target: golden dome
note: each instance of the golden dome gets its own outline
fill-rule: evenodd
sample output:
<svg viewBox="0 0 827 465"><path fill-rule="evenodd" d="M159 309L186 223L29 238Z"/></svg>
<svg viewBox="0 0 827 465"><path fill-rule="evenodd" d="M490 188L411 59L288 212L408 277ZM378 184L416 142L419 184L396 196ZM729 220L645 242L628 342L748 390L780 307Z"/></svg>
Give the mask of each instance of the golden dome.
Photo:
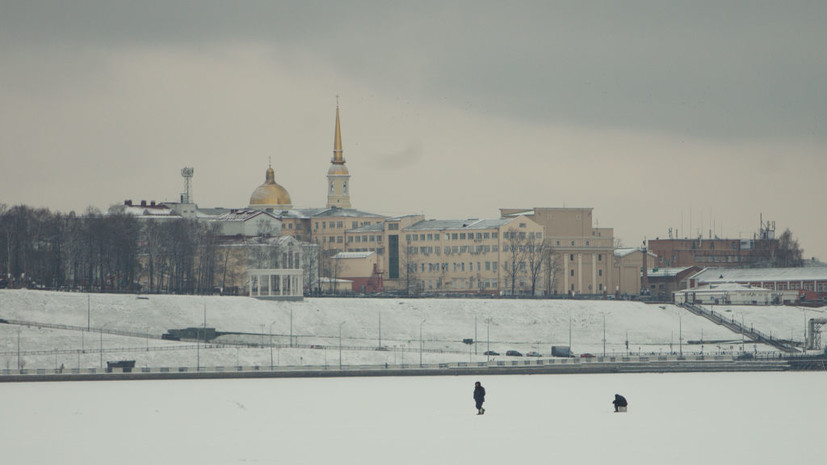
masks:
<svg viewBox="0 0 827 465"><path fill-rule="evenodd" d="M256 188L252 194L250 200L250 207L269 207L285 209L292 208L291 200L289 194L285 188L275 182L274 171L271 167L267 169L265 183Z"/></svg>

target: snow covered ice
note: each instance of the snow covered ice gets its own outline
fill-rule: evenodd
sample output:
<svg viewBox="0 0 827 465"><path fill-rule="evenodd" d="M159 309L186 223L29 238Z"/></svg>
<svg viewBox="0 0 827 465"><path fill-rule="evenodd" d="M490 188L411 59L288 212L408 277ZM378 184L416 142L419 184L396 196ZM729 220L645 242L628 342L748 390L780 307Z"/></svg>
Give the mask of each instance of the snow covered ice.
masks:
<svg viewBox="0 0 827 465"><path fill-rule="evenodd" d="M826 372L788 373L755 373L470 376L374 378L217 380L21 383L0 384L4 402L0 403L0 449L5 464L64 464L68 465L196 463L203 464L436 464L443 463L494 464L525 463L618 464L730 464L814 463L823 457ZM486 388L486 415L477 416L471 392L478 378ZM611 402L615 393L627 396L630 412L614 414Z"/></svg>

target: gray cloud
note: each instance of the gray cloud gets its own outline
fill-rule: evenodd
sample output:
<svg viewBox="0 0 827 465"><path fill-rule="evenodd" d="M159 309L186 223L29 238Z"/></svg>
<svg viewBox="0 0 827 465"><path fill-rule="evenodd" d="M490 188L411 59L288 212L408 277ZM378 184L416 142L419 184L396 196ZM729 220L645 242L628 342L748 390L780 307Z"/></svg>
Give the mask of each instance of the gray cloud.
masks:
<svg viewBox="0 0 827 465"><path fill-rule="evenodd" d="M827 37L823 25L827 10L825 2L507 2L281 2L166 1L155 2L6 2L0 20L0 36L3 48L42 47L55 51L72 43L118 48L177 43L197 48L239 40L278 44L314 53L346 72L376 87L476 107L529 120L636 129L656 129L680 135L721 138L766 136L823 138L827 109L822 84L827 81Z"/></svg>

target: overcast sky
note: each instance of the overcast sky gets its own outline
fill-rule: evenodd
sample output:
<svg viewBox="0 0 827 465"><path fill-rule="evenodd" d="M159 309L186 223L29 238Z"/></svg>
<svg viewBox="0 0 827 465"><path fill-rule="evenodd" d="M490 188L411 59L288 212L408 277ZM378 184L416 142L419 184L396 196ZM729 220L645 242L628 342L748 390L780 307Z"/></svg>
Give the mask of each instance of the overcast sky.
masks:
<svg viewBox="0 0 827 465"><path fill-rule="evenodd" d="M81 211L90 205L102 209L126 199L176 200L183 189L180 168L194 166L193 197L200 206L244 207L264 176L270 156L278 182L288 189L296 207L321 207L326 203L326 174L332 154L336 95L341 107L344 155L351 174L353 208L386 214L423 213L430 218L497 217L499 207L592 207L599 227L613 227L626 246L637 246L645 238L666 237L670 227L684 235L750 237L759 228L759 216L775 221L779 233L789 227L808 256L827 258L827 131L827 3L822 1L678 2L429 1L387 2L66 1L46 2L0 0L0 202Z"/></svg>

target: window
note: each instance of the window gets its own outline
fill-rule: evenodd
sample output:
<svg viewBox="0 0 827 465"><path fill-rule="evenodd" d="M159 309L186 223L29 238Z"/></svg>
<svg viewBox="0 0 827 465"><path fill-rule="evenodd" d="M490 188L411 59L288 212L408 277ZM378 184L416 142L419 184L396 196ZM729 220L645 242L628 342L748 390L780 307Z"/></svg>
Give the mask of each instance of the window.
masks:
<svg viewBox="0 0 827 465"><path fill-rule="evenodd" d="M337 228L341 229L342 227L343 229L343 223L342 221L338 221L337 224Z"/></svg>
<svg viewBox="0 0 827 465"><path fill-rule="evenodd" d="M466 239L466 234L464 233L460 233L459 235L459 239L462 240Z"/></svg>
<svg viewBox="0 0 827 465"><path fill-rule="evenodd" d="M574 255L572 254L570 254L570 261L574 261Z"/></svg>
<svg viewBox="0 0 827 465"><path fill-rule="evenodd" d="M574 273L575 273L574 269L571 269L570 272L570 276L573 277L574 277Z"/></svg>
<svg viewBox="0 0 827 465"><path fill-rule="evenodd" d="M603 271L604 270L600 269L598 271L598 276L602 276L601 277L603 276Z"/></svg>
<svg viewBox="0 0 827 465"><path fill-rule="evenodd" d="M602 254L598 254L598 261L602 261Z"/></svg>
<svg viewBox="0 0 827 465"><path fill-rule="evenodd" d="M388 225L388 230L398 230L399 228L399 224L397 223L391 223L389 224ZM356 224L354 221L354 225Z"/></svg>

